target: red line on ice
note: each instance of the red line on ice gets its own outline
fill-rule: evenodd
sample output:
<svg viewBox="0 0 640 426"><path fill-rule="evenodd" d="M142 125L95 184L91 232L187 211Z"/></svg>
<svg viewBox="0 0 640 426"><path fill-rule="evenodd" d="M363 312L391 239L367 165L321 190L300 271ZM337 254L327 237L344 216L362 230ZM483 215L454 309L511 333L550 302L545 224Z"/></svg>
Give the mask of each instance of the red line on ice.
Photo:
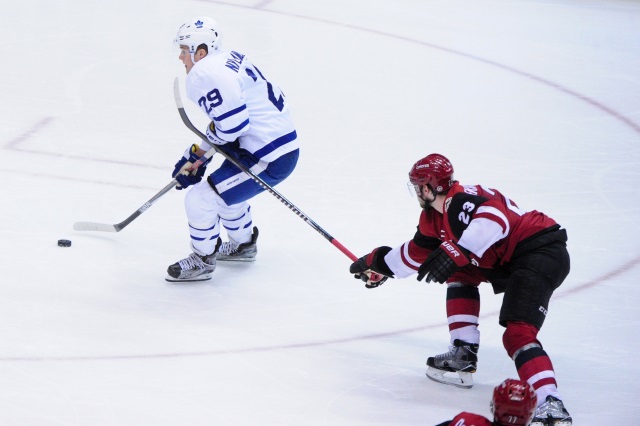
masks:
<svg viewBox="0 0 640 426"><path fill-rule="evenodd" d="M447 321L433 323L423 326L378 333L333 339L294 343L279 345L202 351L167 353L102 356L45 356L37 357L31 356L19 357L12 357L8 356L0 357L0 361L24 361L28 362L39 361L55 361L59 362L70 361L107 361L118 360L159 359L193 357L202 357L264 352L304 348L348 343L356 341L382 338L434 329L440 329L447 326ZM640 264L640 255L627 263L596 278L554 296L555 299L560 298L586 290L604 281L610 280L631 270ZM498 310L481 316L485 318L498 315Z"/></svg>

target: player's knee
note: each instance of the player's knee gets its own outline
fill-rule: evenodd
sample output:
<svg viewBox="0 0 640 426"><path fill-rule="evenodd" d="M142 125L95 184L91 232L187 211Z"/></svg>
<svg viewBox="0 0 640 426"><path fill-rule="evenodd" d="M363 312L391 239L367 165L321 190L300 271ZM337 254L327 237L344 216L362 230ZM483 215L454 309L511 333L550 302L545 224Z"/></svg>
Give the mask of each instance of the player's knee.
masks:
<svg viewBox="0 0 640 426"><path fill-rule="evenodd" d="M515 321L509 321L507 324L506 329L503 335L503 344L509 356L513 358L514 354L520 349L528 345L535 344L541 346L539 341L537 339L537 334L539 330L534 326L525 322Z"/></svg>
<svg viewBox="0 0 640 426"><path fill-rule="evenodd" d="M218 199L220 198L206 182L200 182L189 189L186 194L184 199L185 207L188 211L190 209L207 208L214 204L219 204Z"/></svg>
<svg viewBox="0 0 640 426"><path fill-rule="evenodd" d="M206 184L197 184L190 189L185 196L184 203L186 213L190 223L202 223L217 222L219 209L217 199L220 197L213 191L209 185L205 183Z"/></svg>
<svg viewBox="0 0 640 426"><path fill-rule="evenodd" d="M236 218L241 216L247 213L250 209L249 204L245 201L236 204L228 205L220 198L219 201L220 216L224 218Z"/></svg>

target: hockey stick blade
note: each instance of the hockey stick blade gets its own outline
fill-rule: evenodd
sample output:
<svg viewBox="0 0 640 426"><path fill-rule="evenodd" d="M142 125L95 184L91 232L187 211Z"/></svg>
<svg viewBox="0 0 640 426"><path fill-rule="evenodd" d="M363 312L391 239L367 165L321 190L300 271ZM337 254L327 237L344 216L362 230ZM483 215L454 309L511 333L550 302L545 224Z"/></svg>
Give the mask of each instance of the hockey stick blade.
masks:
<svg viewBox="0 0 640 426"><path fill-rule="evenodd" d="M175 178L171 183L164 187L163 189L126 219L124 221L117 224L107 224L91 222L77 222L73 225L73 229L79 231L117 232L119 232L139 216L145 211L152 206L154 202L171 189L176 186Z"/></svg>
<svg viewBox="0 0 640 426"><path fill-rule="evenodd" d="M150 207L158 198L176 185L175 179L153 198L147 202L126 219L124 221L117 224L107 224L91 222L78 222L73 225L74 230L81 231L115 232L119 232Z"/></svg>
<svg viewBox="0 0 640 426"><path fill-rule="evenodd" d="M123 228L118 228L117 225L113 225L100 223L90 222L77 222L73 224L73 229L77 231L89 231L112 232L118 232Z"/></svg>
<svg viewBox="0 0 640 426"><path fill-rule="evenodd" d="M73 225L73 229L79 231L117 232L121 231L123 229L155 203L159 198L177 185L177 181L174 179L149 200L123 221L117 224L107 224L91 222L77 222Z"/></svg>
<svg viewBox="0 0 640 426"><path fill-rule="evenodd" d="M119 232L123 229L139 216L152 206L158 199L175 187L178 183L176 179L174 179L127 218L123 221L117 224L107 224L91 222L77 222L73 225L73 229L79 231L117 232ZM209 150L192 165L196 168L200 166L200 164L204 163L213 156L215 152L214 150Z"/></svg>

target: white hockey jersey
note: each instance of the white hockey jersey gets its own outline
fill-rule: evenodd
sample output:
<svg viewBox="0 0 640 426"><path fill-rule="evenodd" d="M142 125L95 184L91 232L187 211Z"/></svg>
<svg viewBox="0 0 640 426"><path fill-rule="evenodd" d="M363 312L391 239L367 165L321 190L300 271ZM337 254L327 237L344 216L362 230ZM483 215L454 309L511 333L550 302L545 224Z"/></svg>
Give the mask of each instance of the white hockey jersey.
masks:
<svg viewBox="0 0 640 426"><path fill-rule="evenodd" d="M226 50L213 51L196 63L187 75L186 88L188 98L199 106L209 117L214 122L217 136L229 143L239 139L240 147L256 155L260 161L270 162L283 155L299 148L295 134L295 129L284 95L278 86L267 80L261 72L246 56L234 51Z"/></svg>

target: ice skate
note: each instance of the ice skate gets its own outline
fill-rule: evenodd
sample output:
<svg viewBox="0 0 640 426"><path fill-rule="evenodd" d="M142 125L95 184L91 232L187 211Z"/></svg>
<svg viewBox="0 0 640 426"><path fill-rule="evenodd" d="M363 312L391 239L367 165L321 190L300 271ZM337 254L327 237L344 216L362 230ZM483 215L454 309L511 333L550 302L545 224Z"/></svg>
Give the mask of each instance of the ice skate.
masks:
<svg viewBox="0 0 640 426"><path fill-rule="evenodd" d="M231 238L230 238L228 242L223 242L219 250L217 259L221 261L229 261L250 262L254 261L257 253L257 245L258 231L257 227L254 227L252 236L250 241L245 243L240 244Z"/></svg>
<svg viewBox="0 0 640 426"><path fill-rule="evenodd" d="M195 253L191 253L187 258L183 259L168 267L166 281L173 282L186 282L203 281L211 279L213 273L216 267L216 251L212 254L207 256L201 256Z"/></svg>
<svg viewBox="0 0 640 426"><path fill-rule="evenodd" d="M453 346L451 346L449 352L428 358L427 362L428 368L426 372L427 377L440 383L451 385L463 388L471 388L473 385L472 373L475 373L477 368L477 353L479 348L479 344L471 344L458 339L454 339Z"/></svg>
<svg viewBox="0 0 640 426"><path fill-rule="evenodd" d="M562 401L550 395L546 399L544 403L537 407L533 418L529 426L565 426L572 425L572 419L568 412L565 408Z"/></svg>

